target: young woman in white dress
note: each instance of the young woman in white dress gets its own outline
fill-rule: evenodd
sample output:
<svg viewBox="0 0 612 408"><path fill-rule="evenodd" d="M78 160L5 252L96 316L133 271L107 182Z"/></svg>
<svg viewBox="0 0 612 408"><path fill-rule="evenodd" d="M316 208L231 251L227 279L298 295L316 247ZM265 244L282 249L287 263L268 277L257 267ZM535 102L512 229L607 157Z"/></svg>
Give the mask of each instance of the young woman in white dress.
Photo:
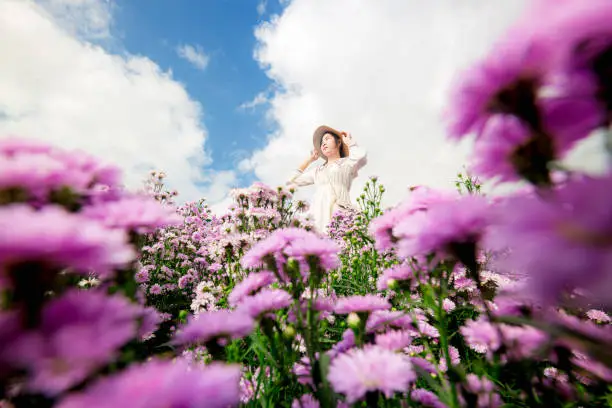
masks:
<svg viewBox="0 0 612 408"><path fill-rule="evenodd" d="M313 133L313 143L314 149L308 158L299 167L288 183L290 187L301 187L315 184L316 191L311 204L311 211L315 224L316 229L324 234L334 212L340 210L355 210L350 199L350 191L353 180L357 177L358 170L362 168L367 162L366 150L357 145L349 133L341 132L327 126L321 126ZM324 164L306 169L319 158L323 158Z"/></svg>

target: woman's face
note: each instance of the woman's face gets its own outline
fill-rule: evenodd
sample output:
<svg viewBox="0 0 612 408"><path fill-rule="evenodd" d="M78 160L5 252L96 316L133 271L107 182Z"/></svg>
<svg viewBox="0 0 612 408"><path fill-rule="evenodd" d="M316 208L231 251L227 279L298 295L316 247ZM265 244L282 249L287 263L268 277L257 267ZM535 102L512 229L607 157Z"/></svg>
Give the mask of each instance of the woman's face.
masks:
<svg viewBox="0 0 612 408"><path fill-rule="evenodd" d="M327 157L333 152L338 150L338 147L335 139L333 135L326 133L322 139L321 148L322 153Z"/></svg>

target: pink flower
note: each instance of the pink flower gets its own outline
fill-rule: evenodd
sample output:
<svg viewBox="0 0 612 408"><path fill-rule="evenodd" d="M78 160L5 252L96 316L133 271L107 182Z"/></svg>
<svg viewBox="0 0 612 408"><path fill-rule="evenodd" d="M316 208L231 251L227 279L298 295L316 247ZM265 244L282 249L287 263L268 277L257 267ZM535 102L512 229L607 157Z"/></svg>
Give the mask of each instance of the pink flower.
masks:
<svg viewBox="0 0 612 408"><path fill-rule="evenodd" d="M608 314L603 311L594 309L592 309L588 311L587 310L586 314L589 319L598 323L609 323L612 321L611 320Z"/></svg>
<svg viewBox="0 0 612 408"><path fill-rule="evenodd" d="M414 279L414 273L411 266L407 265L398 265L391 268L385 270L382 274L378 279L377 284L377 289L381 291L388 289L389 281L392 280L399 282Z"/></svg>
<svg viewBox="0 0 612 408"><path fill-rule="evenodd" d="M369 294L364 296L357 295L341 298L338 299L335 307L335 312L338 314L349 314L353 312L371 312L377 310L385 310L391 308L391 304L386 300L376 295Z"/></svg>
<svg viewBox="0 0 612 408"><path fill-rule="evenodd" d="M252 318L244 313L225 310L217 310L200 313L196 318L192 318L177 334L174 339L175 344L182 344L205 343L216 339L223 338L234 339L244 337L250 334L254 328L254 322Z"/></svg>
<svg viewBox="0 0 612 408"><path fill-rule="evenodd" d="M29 389L49 395L55 395L83 381L89 374L113 361L119 348L139 335L137 319L144 318L148 323L148 329L153 329L156 322L151 323L149 313L121 296L108 296L101 292L72 290L60 297L50 301L43 310L39 327L34 330L26 331L0 353L4 354L4 359L11 360L14 365L28 369L30 376L28 383Z"/></svg>
<svg viewBox="0 0 612 408"><path fill-rule="evenodd" d="M129 245L127 236L124 231L111 230L80 215L70 213L59 207L49 206L37 211L21 204L0 208L0 271L6 271L9 266L27 262L38 262L59 269L67 268L80 273L88 273L93 271L102 276L110 275L115 269L126 265L134 259L136 254L133 248Z"/></svg>
<svg viewBox="0 0 612 408"><path fill-rule="evenodd" d="M266 286L275 281L273 272L266 271L257 273L251 273L242 281L236 285L228 297L228 302L231 306L235 306L247 296L251 295Z"/></svg>
<svg viewBox="0 0 612 408"><path fill-rule="evenodd" d="M283 290L279 289L265 289L252 296L245 297L240 303L237 310L245 313L253 318L258 318L267 313L277 311L288 307L291 305L292 301L291 295Z"/></svg>
<svg viewBox="0 0 612 408"><path fill-rule="evenodd" d="M241 375L240 367L234 365L212 364L207 366L197 365L190 366L185 360L169 361L154 360L145 364L132 366L116 375L102 379L80 392L69 395L58 404L58 408L78 408L82 407L101 408L113 408L126 405L132 408L159 408L172 407L195 408L203 407L218 408L225 408L238 405L240 400L239 382Z"/></svg>
<svg viewBox="0 0 612 408"><path fill-rule="evenodd" d="M98 220L110 228L118 228L141 233L145 233L152 232L161 227L180 225L184 220L170 207L165 207L151 198L145 197L128 197L115 201L108 202L85 208L82 213L89 218Z"/></svg>
<svg viewBox="0 0 612 408"><path fill-rule="evenodd" d="M377 334L375 338L375 343L379 346L386 349L393 351L401 350L411 344L413 336L410 331L391 331L381 334Z"/></svg>
<svg viewBox="0 0 612 408"><path fill-rule="evenodd" d="M398 252L401 256L427 255L439 251L446 254L452 254L464 262L463 258L470 258L469 262L475 262L475 253L462 254L462 248L470 245L475 246L489 223L489 212L487 200L480 196L465 196L453 201L446 201L430 206L427 211L422 212L399 223L394 230L394 234L399 237Z"/></svg>
<svg viewBox="0 0 612 408"><path fill-rule="evenodd" d="M363 398L368 391L380 391L390 399L395 392L405 392L416 378L412 366L407 357L395 353L377 346L370 346L363 349L353 349L335 358L330 365L328 379L336 392L346 395L347 402L353 403Z"/></svg>

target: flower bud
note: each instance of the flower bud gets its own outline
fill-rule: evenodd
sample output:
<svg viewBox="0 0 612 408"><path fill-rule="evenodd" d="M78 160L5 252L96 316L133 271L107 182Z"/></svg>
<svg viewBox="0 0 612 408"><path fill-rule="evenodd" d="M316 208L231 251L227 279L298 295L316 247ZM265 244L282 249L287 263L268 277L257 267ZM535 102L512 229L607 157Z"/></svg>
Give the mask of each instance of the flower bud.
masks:
<svg viewBox="0 0 612 408"><path fill-rule="evenodd" d="M361 320L360 317L355 313L353 312L348 315L347 320L348 326L354 329L359 328L360 322L361 324Z"/></svg>
<svg viewBox="0 0 612 408"><path fill-rule="evenodd" d="M287 326L283 331L283 336L287 339L289 340L295 338L296 334L296 332L293 326Z"/></svg>
<svg viewBox="0 0 612 408"><path fill-rule="evenodd" d="M390 290L397 290L398 288L398 284L397 280L393 279L389 279L387 282L387 285Z"/></svg>

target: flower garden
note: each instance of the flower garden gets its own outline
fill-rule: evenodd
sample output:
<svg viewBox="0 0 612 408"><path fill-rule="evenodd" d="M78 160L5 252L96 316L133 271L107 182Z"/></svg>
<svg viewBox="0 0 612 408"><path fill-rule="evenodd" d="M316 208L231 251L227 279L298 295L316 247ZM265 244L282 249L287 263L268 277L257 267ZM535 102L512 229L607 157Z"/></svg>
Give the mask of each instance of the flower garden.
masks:
<svg viewBox="0 0 612 408"><path fill-rule="evenodd" d="M5 407L316 407L612 407L612 209L612 174L589 175L563 168L559 163L581 140L598 130L608 131L612 116L612 46L611 5L608 1L569 2L549 10L547 24L533 24L534 14L527 13L487 57L475 64L461 79L449 104L449 138L460 139L475 133L473 172L492 182L526 181L524 189L504 196L487 196L476 177L459 174L455 189L411 188L404 201L391 208L380 207L385 188L376 177L370 178L358 200L360 211L335 214L326 235L314 231L307 215L308 204L294 198L294 191L258 184L232 192L233 204L224 215L213 214L204 200L176 205L177 192L166 191L163 172L151 172L142 191L132 192L122 188L120 170L96 158L27 139L0 139L0 406Z"/></svg>

